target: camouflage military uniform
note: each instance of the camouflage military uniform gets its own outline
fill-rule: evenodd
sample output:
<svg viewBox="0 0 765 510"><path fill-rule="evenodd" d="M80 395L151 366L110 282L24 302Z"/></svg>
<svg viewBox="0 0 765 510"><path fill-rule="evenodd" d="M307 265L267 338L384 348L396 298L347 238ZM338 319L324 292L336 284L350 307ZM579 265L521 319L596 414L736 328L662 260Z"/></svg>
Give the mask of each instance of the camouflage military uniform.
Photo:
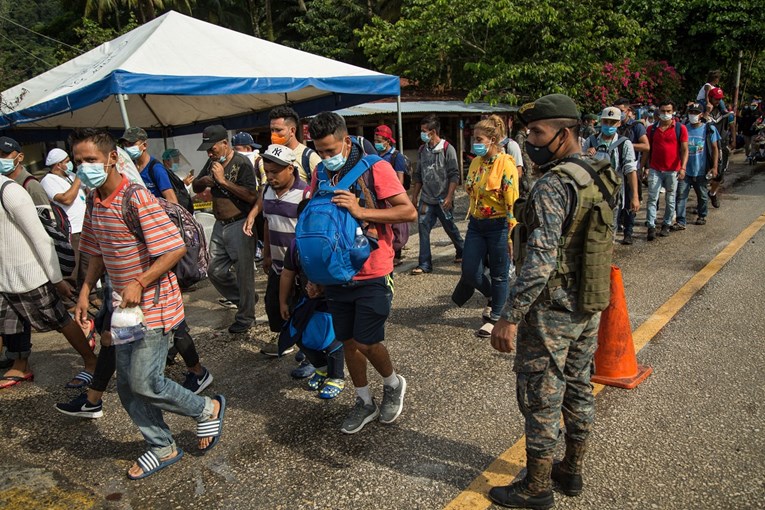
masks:
<svg viewBox="0 0 765 510"><path fill-rule="evenodd" d="M582 313L577 311L577 294L575 286L548 288L548 280L555 274L557 263L557 252L565 221L576 205L576 187L569 179L547 171L535 184L529 196L527 207L533 207L539 225L528 233L529 239L525 260L503 311L503 317L510 322L518 324L517 351L513 369L517 374L517 398L519 407L525 418L526 447L529 454L538 458L552 457L559 435L560 416L562 411L568 437L578 441L586 441L594 419L594 399L590 381L592 361L596 348L600 313Z"/></svg>

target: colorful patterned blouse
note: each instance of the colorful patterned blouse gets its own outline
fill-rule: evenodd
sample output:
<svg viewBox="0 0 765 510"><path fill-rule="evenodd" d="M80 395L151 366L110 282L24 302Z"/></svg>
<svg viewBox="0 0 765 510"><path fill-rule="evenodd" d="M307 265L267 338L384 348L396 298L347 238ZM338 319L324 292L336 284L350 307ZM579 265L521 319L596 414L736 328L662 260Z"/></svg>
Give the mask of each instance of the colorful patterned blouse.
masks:
<svg viewBox="0 0 765 510"><path fill-rule="evenodd" d="M516 164L511 155L501 153L488 160L478 156L472 161L465 183L465 188L470 198L470 207L468 213L477 219L491 219L506 216L510 230L517 222L513 215L513 205L519 196L519 182Z"/></svg>

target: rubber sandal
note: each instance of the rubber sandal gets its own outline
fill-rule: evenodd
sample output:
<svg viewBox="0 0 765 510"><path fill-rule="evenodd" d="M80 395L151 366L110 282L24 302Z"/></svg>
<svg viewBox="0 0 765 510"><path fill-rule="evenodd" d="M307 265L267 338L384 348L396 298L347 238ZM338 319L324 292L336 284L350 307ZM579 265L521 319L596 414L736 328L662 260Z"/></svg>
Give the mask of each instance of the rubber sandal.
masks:
<svg viewBox="0 0 765 510"><path fill-rule="evenodd" d="M147 477L179 461L183 457L184 453L180 448L176 450L177 454L173 457L162 462L153 451L148 451L139 457L136 462L143 472L138 476L132 476L128 471L127 476L130 480L139 480Z"/></svg>
<svg viewBox="0 0 765 510"><path fill-rule="evenodd" d="M316 391L320 389L324 384L328 377L327 373L322 371L316 370L314 374L308 381L307 385L310 390Z"/></svg>
<svg viewBox="0 0 765 510"><path fill-rule="evenodd" d="M494 322L487 322L480 327L476 332L476 336L480 338L490 338L494 327Z"/></svg>
<svg viewBox="0 0 765 510"><path fill-rule="evenodd" d="M411 270L413 271L409 274L414 275L418 275L427 274L431 272L430 270L426 270L419 266Z"/></svg>
<svg viewBox="0 0 765 510"><path fill-rule="evenodd" d="M23 382L30 382L34 381L34 374L31 372L23 376L5 376L0 378L0 381L5 381L0 384L0 389L5 389L19 384Z"/></svg>
<svg viewBox="0 0 765 510"><path fill-rule="evenodd" d="M204 453L205 453L218 444L222 434L223 422L226 405L226 401L224 395L217 395L213 398L220 402L220 409L217 418L198 423L197 426L197 438L206 438L210 437L214 440L205 448L199 450Z"/></svg>
<svg viewBox="0 0 765 510"><path fill-rule="evenodd" d="M83 389L87 387L91 383L93 379L93 374L87 371L83 370L72 379L80 381L80 384L73 384L70 382L65 385L65 388L70 389Z"/></svg>
<svg viewBox="0 0 765 510"><path fill-rule="evenodd" d="M321 389L319 393L319 398L324 399L332 399L336 397L343 391L345 384L343 380L339 379L329 379L324 385Z"/></svg>

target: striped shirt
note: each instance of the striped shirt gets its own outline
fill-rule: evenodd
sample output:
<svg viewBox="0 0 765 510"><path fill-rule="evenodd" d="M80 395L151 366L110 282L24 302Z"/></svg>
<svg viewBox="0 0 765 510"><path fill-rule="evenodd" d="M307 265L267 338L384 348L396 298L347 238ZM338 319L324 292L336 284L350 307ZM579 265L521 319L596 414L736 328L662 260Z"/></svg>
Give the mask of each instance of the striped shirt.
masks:
<svg viewBox="0 0 765 510"><path fill-rule="evenodd" d="M264 193L263 214L267 221L267 225L272 266L276 274L281 274L287 249L295 237L295 230L297 222L297 213L298 205L302 201L304 190L307 186L306 182L295 178L292 188L279 197L271 186L267 186Z"/></svg>
<svg viewBox="0 0 765 510"><path fill-rule="evenodd" d="M142 187L133 194L132 206L136 207L145 243L140 243L123 220L122 210L124 193L129 181L124 175L122 182L112 195L103 200L94 192L92 214L86 215L80 241L80 250L92 256L102 256L106 270L110 276L114 291L119 295L128 284L149 269L153 260L164 254L185 247L179 231L149 191ZM169 272L157 281L147 286L143 293L141 305L147 329L163 328L166 333L183 321L184 313L182 296L174 272ZM160 286L159 304L153 305L157 284Z"/></svg>

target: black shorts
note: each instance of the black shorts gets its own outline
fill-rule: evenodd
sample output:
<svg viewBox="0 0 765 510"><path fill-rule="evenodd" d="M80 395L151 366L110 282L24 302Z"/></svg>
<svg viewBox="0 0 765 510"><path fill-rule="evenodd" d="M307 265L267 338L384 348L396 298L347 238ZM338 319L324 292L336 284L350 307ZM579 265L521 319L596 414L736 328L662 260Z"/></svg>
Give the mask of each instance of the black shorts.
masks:
<svg viewBox="0 0 765 510"><path fill-rule="evenodd" d="M330 312L332 316L336 338L341 341L353 339L360 343L370 345L384 341L385 323L390 313L393 294L393 279L389 276L365 280L354 281L350 284L341 286L329 286L325 288L325 294Z"/></svg>

